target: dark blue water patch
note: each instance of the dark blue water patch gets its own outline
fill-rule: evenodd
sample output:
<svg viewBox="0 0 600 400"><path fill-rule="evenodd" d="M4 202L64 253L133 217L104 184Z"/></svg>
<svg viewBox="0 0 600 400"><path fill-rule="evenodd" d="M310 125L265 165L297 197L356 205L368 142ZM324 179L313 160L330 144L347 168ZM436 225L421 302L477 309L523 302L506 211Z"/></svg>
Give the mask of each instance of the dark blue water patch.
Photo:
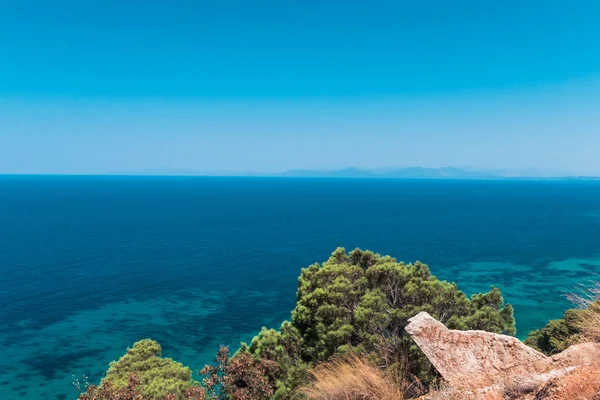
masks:
<svg viewBox="0 0 600 400"><path fill-rule="evenodd" d="M25 375L34 384L45 385L45 393L74 396L70 375L84 373L95 379L135 341L149 336L161 342L165 354L197 369L212 359L220 344L236 345L242 340L248 340L264 325L277 328L293 309L299 268L324 259L338 246L368 248L408 262L418 260L428 263L436 276L455 282L469 294L498 285L515 308L520 336L558 316L570 305L564 294L599 270L600 186L597 182L493 181L435 181L154 177L13 177L0 177L0 305L0 364L10 363L9 376ZM50 362L47 370L41 366L44 357L52 353L59 362ZM26 398L39 398L43 392L29 389ZM0 392L8 385L0 383Z"/></svg>
<svg viewBox="0 0 600 400"><path fill-rule="evenodd" d="M72 370L75 365L83 358L93 356L96 354L94 350L84 350L76 351L60 354L42 352L43 350L34 355L23 360L25 364L34 374L38 374L42 376L47 380L55 379L58 372L62 370Z"/></svg>

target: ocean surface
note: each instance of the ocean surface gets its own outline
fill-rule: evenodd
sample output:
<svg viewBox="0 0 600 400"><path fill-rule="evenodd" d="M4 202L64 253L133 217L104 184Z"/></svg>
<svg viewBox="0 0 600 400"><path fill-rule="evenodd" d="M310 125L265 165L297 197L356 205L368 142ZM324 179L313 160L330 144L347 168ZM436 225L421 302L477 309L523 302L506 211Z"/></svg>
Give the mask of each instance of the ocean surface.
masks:
<svg viewBox="0 0 600 400"><path fill-rule="evenodd" d="M596 278L600 268L600 181L479 181L154 177L0 176L0 399L74 399L78 395L71 384L72 376L86 375L96 383L111 361L119 358L134 341L149 337L161 342L163 353L197 370L212 360L221 343L237 348L240 341L248 341L264 326L277 328L294 307L297 278L302 267L325 260L336 247L371 249L407 261L425 261L437 277L456 282L468 295L498 285L509 303L514 304L519 338L559 316L570 305L564 294Z"/></svg>

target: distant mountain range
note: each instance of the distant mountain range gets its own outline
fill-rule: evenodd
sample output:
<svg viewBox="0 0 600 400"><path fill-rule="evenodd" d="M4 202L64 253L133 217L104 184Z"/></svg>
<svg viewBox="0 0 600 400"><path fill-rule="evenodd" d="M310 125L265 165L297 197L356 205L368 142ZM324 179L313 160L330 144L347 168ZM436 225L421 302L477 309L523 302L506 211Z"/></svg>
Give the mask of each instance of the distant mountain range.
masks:
<svg viewBox="0 0 600 400"><path fill-rule="evenodd" d="M254 173L250 172L228 173L212 171L206 172L182 169L166 168L158 168L139 171L121 172L116 172L112 174L123 175L187 176L227 176L282 177L329 178L375 178L410 179L600 179L595 177L585 176L579 176L563 172L535 169L505 170L487 170L447 167L438 168L416 167L380 169L362 169L353 167L335 170L313 170L299 169L291 170L280 173Z"/></svg>
<svg viewBox="0 0 600 400"><path fill-rule="evenodd" d="M451 167L436 168L416 167L410 167L408 168L402 168L383 170L370 170L355 168L348 168L337 170L326 170L322 171L306 170L293 170L287 171L278 175L289 177L320 177L343 178L386 178L409 179L496 179L519 178L537 178L541 179L562 178L585 178L583 177L573 176L565 173L535 170L508 171L502 170L492 171L464 169Z"/></svg>
<svg viewBox="0 0 600 400"><path fill-rule="evenodd" d="M301 170L290 170L280 175L291 177L335 177L358 178L431 178L458 178L481 179L495 177L495 175L490 175L482 172L448 167L442 168L409 167L411 168L403 168L388 170L366 170L355 168L349 168L338 170L321 171Z"/></svg>

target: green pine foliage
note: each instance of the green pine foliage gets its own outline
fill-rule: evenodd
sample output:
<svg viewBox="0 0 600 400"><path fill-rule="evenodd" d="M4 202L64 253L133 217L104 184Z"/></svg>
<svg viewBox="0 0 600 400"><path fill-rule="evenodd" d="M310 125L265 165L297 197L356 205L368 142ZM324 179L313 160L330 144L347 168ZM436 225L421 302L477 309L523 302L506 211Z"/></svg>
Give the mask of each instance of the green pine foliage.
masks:
<svg viewBox="0 0 600 400"><path fill-rule="evenodd" d="M160 344L150 339L145 339L135 343L132 348L128 349L126 354L118 360L111 363L105 378L101 381L101 386L108 382L116 388L126 388L129 383L131 375L135 375L140 381L139 387L144 400L164 399L169 395L174 395L179 399L183 399L186 392L194 383L191 370L180 363L168 358L161 358L162 350Z"/></svg>
<svg viewBox="0 0 600 400"><path fill-rule="evenodd" d="M295 389L308 381L308 369L311 364L302 359L302 339L299 332L290 322L286 321L281 326L279 331L272 329L263 328L259 334L252 341L250 345L243 344L238 353L246 353L252 355L255 359L273 361L277 366L276 372L269 377L274 386L274 392L273 399L288 399L292 397Z"/></svg>
<svg viewBox="0 0 600 400"><path fill-rule="evenodd" d="M525 342L525 344L547 355L551 355L561 352L577 341L581 332L578 327L578 323L581 319L577 316L582 310L572 309L565 311L563 319L550 320L546 326L540 329L530 332Z"/></svg>

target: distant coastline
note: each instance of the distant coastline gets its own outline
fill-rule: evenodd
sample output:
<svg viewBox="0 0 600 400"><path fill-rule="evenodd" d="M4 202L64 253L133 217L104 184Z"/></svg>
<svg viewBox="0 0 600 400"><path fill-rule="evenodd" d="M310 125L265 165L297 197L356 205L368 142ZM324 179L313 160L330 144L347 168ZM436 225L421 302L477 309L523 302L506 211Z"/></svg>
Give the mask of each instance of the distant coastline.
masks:
<svg viewBox="0 0 600 400"><path fill-rule="evenodd" d="M409 168L403 168L384 170L370 170L354 168L349 168L338 170L315 171L311 170L291 170L278 175L281 176L289 177L332 178L350 178L399 179L480 179L484 180L507 179L524 179L563 180L567 179L582 180L595 180L600 179L600 177L572 175L565 173L545 171L489 171L464 169L451 167L437 168L411 167Z"/></svg>
<svg viewBox="0 0 600 400"><path fill-rule="evenodd" d="M38 174L33 173L21 174L6 174L0 173L0 176L17 175L49 175L98 176L135 176L224 177L305 178L331 178L366 179L398 179L475 180L600 180L600 176L572 174L558 171L534 170L484 170L448 167L437 168L417 167L378 169L364 169L351 167L342 169L328 170L295 169L282 172L235 172L201 171L167 168L160 168L131 171L114 171L103 173L60 173Z"/></svg>

